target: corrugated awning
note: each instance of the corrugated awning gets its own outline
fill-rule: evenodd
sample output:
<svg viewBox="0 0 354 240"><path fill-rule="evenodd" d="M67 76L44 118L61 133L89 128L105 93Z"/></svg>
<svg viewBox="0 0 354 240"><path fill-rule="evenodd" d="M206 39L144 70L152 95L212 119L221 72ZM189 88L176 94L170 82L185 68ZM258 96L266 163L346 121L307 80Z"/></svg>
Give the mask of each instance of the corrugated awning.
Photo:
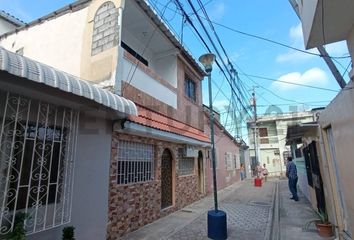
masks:
<svg viewBox="0 0 354 240"><path fill-rule="evenodd" d="M117 95L107 90L100 88L67 73L58 70L54 68L22 56L4 49L5 48L0 47L0 70L6 71L11 74L28 79L35 82L44 84L51 87L56 88L69 93L89 99L119 112L131 115L138 115L137 107L133 102Z"/></svg>

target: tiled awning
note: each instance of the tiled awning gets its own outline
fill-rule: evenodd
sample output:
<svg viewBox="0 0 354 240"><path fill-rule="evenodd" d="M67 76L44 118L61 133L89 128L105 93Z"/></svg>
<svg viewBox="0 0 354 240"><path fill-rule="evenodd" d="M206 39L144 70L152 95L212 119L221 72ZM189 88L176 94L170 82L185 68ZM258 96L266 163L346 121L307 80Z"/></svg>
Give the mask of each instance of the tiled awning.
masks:
<svg viewBox="0 0 354 240"><path fill-rule="evenodd" d="M51 87L56 88L69 93L89 99L112 109L125 114L134 115L138 115L137 107L133 102L117 95L107 90L100 88L69 74L17 54L4 49L5 48L0 47L0 69L14 75L28 79L35 82L44 84Z"/></svg>

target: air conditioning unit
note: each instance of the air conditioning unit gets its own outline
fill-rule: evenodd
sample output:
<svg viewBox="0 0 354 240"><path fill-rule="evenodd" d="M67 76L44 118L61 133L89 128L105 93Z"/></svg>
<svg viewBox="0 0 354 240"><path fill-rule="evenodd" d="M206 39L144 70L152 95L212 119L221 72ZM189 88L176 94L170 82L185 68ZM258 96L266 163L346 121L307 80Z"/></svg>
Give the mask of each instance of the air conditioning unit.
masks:
<svg viewBox="0 0 354 240"><path fill-rule="evenodd" d="M184 157L197 157L198 155L198 151L192 146L186 145L184 149Z"/></svg>

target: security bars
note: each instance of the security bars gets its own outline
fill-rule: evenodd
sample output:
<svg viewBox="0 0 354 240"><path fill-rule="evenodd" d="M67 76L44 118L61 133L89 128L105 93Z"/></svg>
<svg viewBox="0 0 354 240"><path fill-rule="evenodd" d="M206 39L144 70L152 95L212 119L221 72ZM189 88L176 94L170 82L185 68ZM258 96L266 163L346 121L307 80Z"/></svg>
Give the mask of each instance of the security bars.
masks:
<svg viewBox="0 0 354 240"><path fill-rule="evenodd" d="M74 158L76 146L78 112L71 109L57 106L0 90L0 212L0 237L12 231L14 227L16 213L22 212L29 215L24 224L27 234L39 232L70 222L73 185L74 165Z"/></svg>
<svg viewBox="0 0 354 240"><path fill-rule="evenodd" d="M152 144L148 144L129 141L120 140L118 143L117 181L117 184L127 184L144 182L148 181L153 180L154 166L154 149Z"/></svg>

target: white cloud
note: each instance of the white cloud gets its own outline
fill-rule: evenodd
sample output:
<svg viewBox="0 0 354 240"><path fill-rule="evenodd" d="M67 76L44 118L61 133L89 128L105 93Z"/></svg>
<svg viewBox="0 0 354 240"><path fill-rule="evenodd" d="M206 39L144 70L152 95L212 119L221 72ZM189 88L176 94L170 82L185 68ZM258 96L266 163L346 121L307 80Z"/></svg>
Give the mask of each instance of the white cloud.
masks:
<svg viewBox="0 0 354 240"><path fill-rule="evenodd" d="M298 41L303 39L303 37L302 26L300 22L298 25L294 26L291 27L290 30L289 34L292 40L294 41Z"/></svg>
<svg viewBox="0 0 354 240"><path fill-rule="evenodd" d="M289 84L288 83L303 84L307 85L322 86L326 85L328 82L328 78L325 72L319 68L314 67L308 70L303 73L297 72L293 72L283 75L278 78L278 80L283 82L277 82L277 81L272 84L274 88L276 88L280 90L291 90L300 87L300 86Z"/></svg>
<svg viewBox="0 0 354 240"><path fill-rule="evenodd" d="M213 102L213 106L214 110L221 112L223 112L227 110L229 103L230 105L229 101L225 100L216 100Z"/></svg>
<svg viewBox="0 0 354 240"><path fill-rule="evenodd" d="M289 31L289 35L292 47L307 51L312 53L319 54L318 50L315 48L309 50L305 50L304 46L304 42L301 22L295 26L292 26ZM300 52L295 50L289 50L287 53L279 54L276 58L276 62L282 63L285 62L300 62L314 58L316 55L309 54ZM347 44L343 41L339 42L327 45L325 47L327 51L330 56L342 56L347 55L348 51Z"/></svg>

